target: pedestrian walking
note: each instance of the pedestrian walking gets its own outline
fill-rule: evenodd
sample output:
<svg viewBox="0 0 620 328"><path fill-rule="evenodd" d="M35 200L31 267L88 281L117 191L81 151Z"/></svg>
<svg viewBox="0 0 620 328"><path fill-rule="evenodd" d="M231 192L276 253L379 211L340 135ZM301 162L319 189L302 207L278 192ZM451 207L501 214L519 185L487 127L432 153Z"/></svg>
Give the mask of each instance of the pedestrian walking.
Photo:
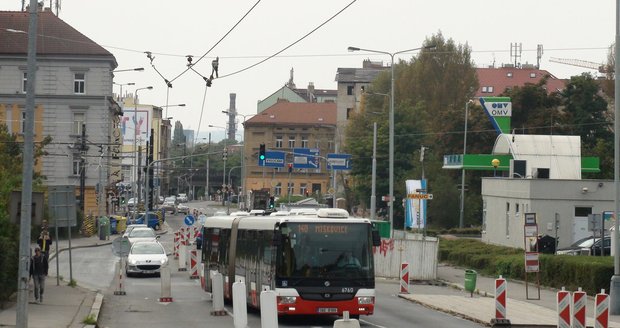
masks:
<svg viewBox="0 0 620 328"><path fill-rule="evenodd" d="M34 282L34 289L35 301L40 304L43 300L43 296L45 283L45 278L48 274L48 262L45 256L41 252L41 248L37 245L35 249L35 254L31 257L30 266L30 275Z"/></svg>

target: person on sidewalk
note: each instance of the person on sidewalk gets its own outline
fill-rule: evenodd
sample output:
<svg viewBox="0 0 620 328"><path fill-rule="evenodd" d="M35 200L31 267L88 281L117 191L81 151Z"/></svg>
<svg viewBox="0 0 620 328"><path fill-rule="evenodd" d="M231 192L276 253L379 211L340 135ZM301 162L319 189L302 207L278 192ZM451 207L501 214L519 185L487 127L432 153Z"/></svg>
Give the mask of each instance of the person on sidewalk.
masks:
<svg viewBox="0 0 620 328"><path fill-rule="evenodd" d="M42 253L45 257L48 262L49 260L49 253L51 246L53 242L51 237L48 231L47 227L44 227L40 234L40 235L37 240L37 244L38 244L40 248Z"/></svg>
<svg viewBox="0 0 620 328"><path fill-rule="evenodd" d="M34 280L34 289L35 301L38 303L42 303L45 283L45 278L48 274L48 263L46 257L42 254L39 246L35 246L35 254L31 257L30 266L30 275Z"/></svg>

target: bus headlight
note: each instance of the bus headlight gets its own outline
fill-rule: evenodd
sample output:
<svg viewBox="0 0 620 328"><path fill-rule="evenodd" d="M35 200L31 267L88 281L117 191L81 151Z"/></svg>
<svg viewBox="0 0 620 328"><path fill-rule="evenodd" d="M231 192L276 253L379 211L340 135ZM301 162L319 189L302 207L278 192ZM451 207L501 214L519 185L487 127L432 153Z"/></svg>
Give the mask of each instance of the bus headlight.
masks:
<svg viewBox="0 0 620 328"><path fill-rule="evenodd" d="M374 302L374 297L368 296L364 296L362 297L358 297L358 304L373 304Z"/></svg>
<svg viewBox="0 0 620 328"><path fill-rule="evenodd" d="M296 296L281 296L279 297L278 298L278 303L281 304L294 304L296 301Z"/></svg>

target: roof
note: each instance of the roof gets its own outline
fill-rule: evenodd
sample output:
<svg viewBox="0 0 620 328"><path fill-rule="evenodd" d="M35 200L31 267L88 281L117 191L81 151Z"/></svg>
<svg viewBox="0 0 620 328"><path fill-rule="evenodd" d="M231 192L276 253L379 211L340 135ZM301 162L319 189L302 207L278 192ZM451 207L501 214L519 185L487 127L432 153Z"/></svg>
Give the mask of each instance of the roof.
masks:
<svg viewBox="0 0 620 328"><path fill-rule="evenodd" d="M246 126L266 124L301 125L336 125L336 103L296 103L284 101L280 101L262 112L252 117L245 122Z"/></svg>
<svg viewBox="0 0 620 328"><path fill-rule="evenodd" d="M480 87L476 93L476 97L497 96L501 94L508 88L512 88L518 86L523 86L528 83L535 84L539 82L544 76L548 76L546 87L548 93L563 90L567 81L559 79L547 71L533 68L500 67L502 68L476 68ZM491 91L488 87L492 87Z"/></svg>
<svg viewBox="0 0 620 328"><path fill-rule="evenodd" d="M388 65L387 67L377 68L337 68L337 74L335 80L338 82L369 83L375 80L380 73L391 68Z"/></svg>
<svg viewBox="0 0 620 328"><path fill-rule="evenodd" d="M327 97L336 98L337 96L337 90L325 89L315 89L311 92L314 99L310 99L310 93L308 89L300 89L296 88L291 90L308 102L315 102L317 97Z"/></svg>
<svg viewBox="0 0 620 328"><path fill-rule="evenodd" d="M39 12L37 28L37 55L55 55L110 56L116 65L116 61L111 53L81 33L59 18L49 10ZM0 55L5 54L27 54L28 46L29 12L0 11L0 26L4 28L0 30ZM15 30L19 32L10 32L6 29Z"/></svg>
<svg viewBox="0 0 620 328"><path fill-rule="evenodd" d="M550 170L549 174L551 179L581 179L581 149L580 136L558 135L534 135L512 134L500 134L496 139L493 151L494 154L512 154L515 160L526 160L526 175L533 174L533 169L538 168L547 168Z"/></svg>

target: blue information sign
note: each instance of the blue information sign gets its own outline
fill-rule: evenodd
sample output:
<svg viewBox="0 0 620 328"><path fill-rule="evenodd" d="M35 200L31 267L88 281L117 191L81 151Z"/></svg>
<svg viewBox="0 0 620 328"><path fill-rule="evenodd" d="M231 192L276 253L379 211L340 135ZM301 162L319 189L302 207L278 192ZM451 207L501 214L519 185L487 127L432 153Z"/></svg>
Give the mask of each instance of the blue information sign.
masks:
<svg viewBox="0 0 620 328"><path fill-rule="evenodd" d="M339 170L351 170L351 154L336 154L332 153L327 155L328 168L330 169Z"/></svg>
<svg viewBox="0 0 620 328"><path fill-rule="evenodd" d="M266 151L265 154L265 158L266 159L262 160L259 159L258 164L259 166L274 167L284 167L285 165L285 154L284 152L276 151Z"/></svg>
<svg viewBox="0 0 620 328"><path fill-rule="evenodd" d="M294 157L293 166L295 168L302 169L306 168L315 169L319 168L319 162L318 160L319 150L318 148L294 148L293 152Z"/></svg>
<svg viewBox="0 0 620 328"><path fill-rule="evenodd" d="M184 223L188 226L192 226L194 224L195 220L195 218L191 215L186 215L184 219Z"/></svg>

